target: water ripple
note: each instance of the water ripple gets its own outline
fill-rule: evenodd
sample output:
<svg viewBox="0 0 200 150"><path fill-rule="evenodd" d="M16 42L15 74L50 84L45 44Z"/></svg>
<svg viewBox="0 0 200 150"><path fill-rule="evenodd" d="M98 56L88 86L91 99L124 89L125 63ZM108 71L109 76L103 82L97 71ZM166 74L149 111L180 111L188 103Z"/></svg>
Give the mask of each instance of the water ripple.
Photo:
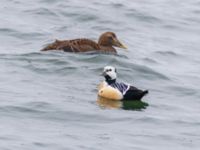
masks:
<svg viewBox="0 0 200 150"><path fill-rule="evenodd" d="M130 150L135 149L148 150L160 149L164 150L171 149L198 150L200 146L199 142L200 124L199 119L200 89L199 84L200 80L199 75L199 35L200 31L199 20L199 10L200 2L184 0L180 1L171 1L167 0L159 1L138 0L134 1L126 0L91 1L71 0L60 1L56 0L12 0L8 1L2 0L0 10L0 38L1 42L0 55L0 113L1 117L0 124L1 135L0 140L0 149L7 150L14 149L27 150L46 149L50 150L59 149L114 149L118 150L125 149ZM113 64L117 69L119 82L127 82L143 89L149 89L149 94L142 100L150 105L142 111L132 111L122 107L112 108L101 108L97 100L97 85L104 79L100 75L104 66ZM84 37L96 40L102 32L111 31L115 32L120 41L127 45L129 52L118 51L118 55L112 55L96 53L78 54L53 51L49 52L42 52L38 51L46 44L56 39L70 39Z"/></svg>

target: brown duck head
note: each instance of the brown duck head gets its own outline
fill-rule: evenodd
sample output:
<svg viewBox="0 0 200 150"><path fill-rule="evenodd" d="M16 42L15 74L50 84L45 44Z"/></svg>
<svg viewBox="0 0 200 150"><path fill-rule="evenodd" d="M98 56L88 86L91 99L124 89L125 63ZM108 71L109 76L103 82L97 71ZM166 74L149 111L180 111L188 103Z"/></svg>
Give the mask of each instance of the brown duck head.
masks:
<svg viewBox="0 0 200 150"><path fill-rule="evenodd" d="M116 35L114 34L116 33L110 32L106 32L102 34L99 39L98 44L100 47L109 47L114 49L113 46L115 47L124 48L122 49L127 49L127 47L125 46L118 40Z"/></svg>

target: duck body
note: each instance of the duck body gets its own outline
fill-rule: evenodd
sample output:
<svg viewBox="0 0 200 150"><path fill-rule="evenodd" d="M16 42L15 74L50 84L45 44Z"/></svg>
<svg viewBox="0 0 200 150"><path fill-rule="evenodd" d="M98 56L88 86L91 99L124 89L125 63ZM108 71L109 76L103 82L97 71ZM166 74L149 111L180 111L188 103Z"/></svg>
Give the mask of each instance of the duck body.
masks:
<svg viewBox="0 0 200 150"><path fill-rule="evenodd" d="M113 100L141 100L143 96L144 96L149 92L146 90L144 91L137 88L124 83L119 83L115 81L114 82L110 84L105 81L102 84L104 85L100 87L102 88L99 88L98 95L101 97Z"/></svg>
<svg viewBox="0 0 200 150"><path fill-rule="evenodd" d="M57 40L43 48L41 51L58 50L66 52L72 52L76 53L81 52L85 52L96 51L100 52L117 53L116 49L112 46L123 48L126 49L126 47L122 44L119 41L116 36L113 32L104 32L100 37L98 43L92 40L84 38L80 39L66 40Z"/></svg>
<svg viewBox="0 0 200 150"><path fill-rule="evenodd" d="M141 100L148 92L148 90L144 90L144 91L137 88L128 84L122 83L120 83L116 82L116 76L117 78L116 70L114 67L110 66L107 66L104 68L103 75L105 77L105 81L99 86L98 95L101 97L113 100Z"/></svg>

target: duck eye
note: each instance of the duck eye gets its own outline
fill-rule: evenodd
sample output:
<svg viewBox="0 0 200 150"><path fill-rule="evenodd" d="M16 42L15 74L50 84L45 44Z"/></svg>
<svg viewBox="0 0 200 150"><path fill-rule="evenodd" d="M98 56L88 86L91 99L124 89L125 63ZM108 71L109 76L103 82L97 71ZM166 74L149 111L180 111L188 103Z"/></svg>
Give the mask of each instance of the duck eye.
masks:
<svg viewBox="0 0 200 150"><path fill-rule="evenodd" d="M114 38L112 36L108 36L108 39L111 40Z"/></svg>
<svg viewBox="0 0 200 150"><path fill-rule="evenodd" d="M106 72L112 71L112 69L107 69Z"/></svg>

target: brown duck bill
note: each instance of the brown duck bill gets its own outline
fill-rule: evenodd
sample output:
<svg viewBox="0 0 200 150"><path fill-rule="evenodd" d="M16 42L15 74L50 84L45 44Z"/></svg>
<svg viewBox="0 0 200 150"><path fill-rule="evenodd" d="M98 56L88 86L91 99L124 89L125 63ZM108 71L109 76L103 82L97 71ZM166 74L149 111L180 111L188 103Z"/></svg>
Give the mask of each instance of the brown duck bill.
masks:
<svg viewBox="0 0 200 150"><path fill-rule="evenodd" d="M120 41L116 39L113 44L115 46L123 49L127 49L127 47L120 42Z"/></svg>

